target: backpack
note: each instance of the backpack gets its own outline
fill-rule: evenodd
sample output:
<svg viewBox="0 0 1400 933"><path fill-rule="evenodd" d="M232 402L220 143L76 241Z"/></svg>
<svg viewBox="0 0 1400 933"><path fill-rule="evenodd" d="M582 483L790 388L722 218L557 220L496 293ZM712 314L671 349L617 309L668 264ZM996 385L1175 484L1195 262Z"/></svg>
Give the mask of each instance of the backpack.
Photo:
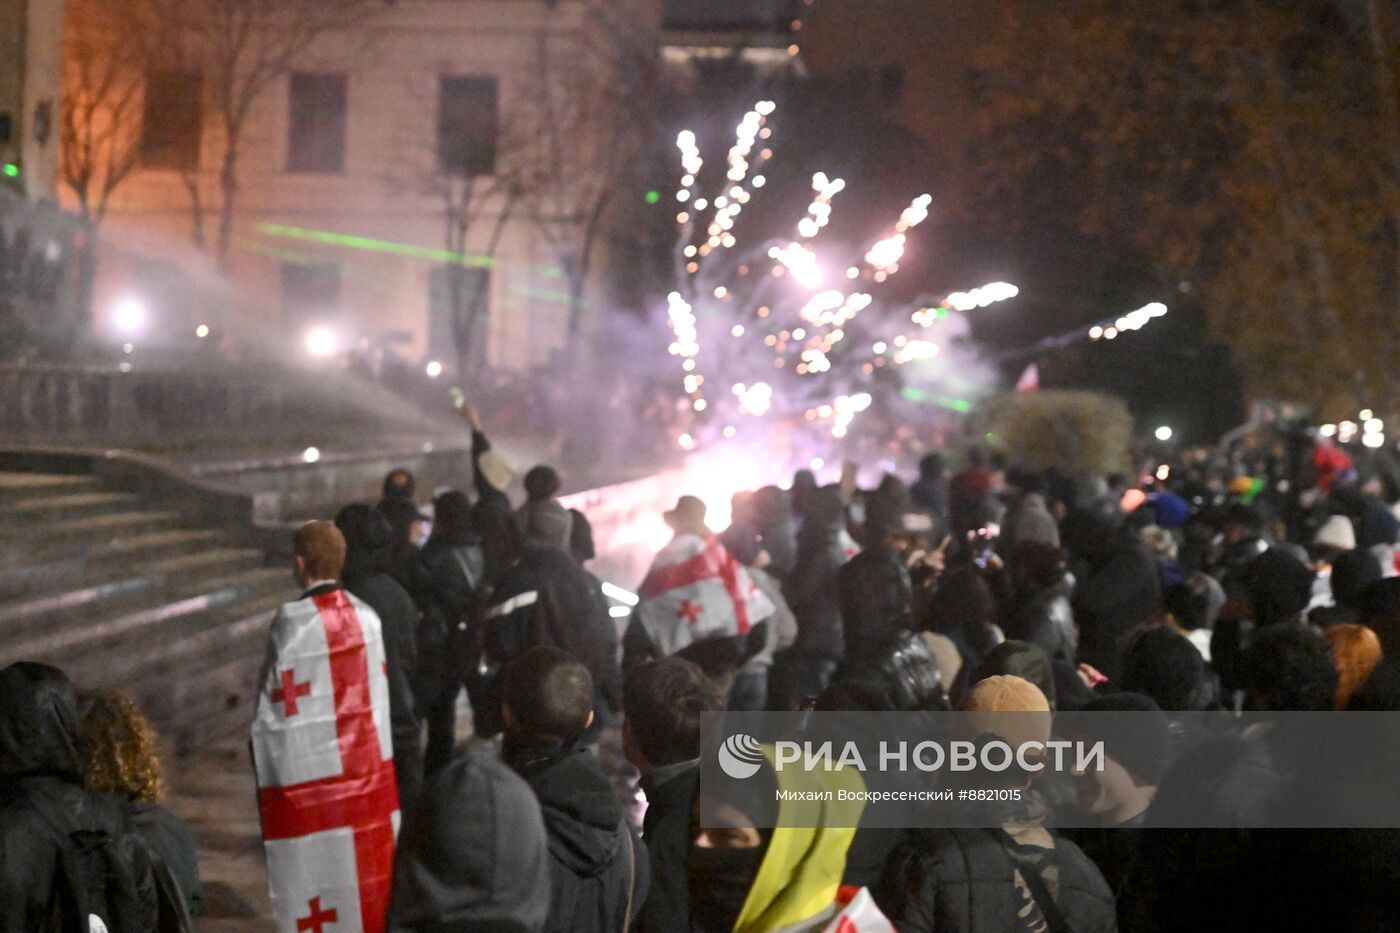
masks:
<svg viewBox="0 0 1400 933"><path fill-rule="evenodd" d="M53 889L56 902L50 910L49 929L42 933L147 933L143 908L139 902L134 866L127 864L118 851L119 842L105 829L66 829L42 806L35 806L35 810L49 827L58 846L58 874Z"/></svg>

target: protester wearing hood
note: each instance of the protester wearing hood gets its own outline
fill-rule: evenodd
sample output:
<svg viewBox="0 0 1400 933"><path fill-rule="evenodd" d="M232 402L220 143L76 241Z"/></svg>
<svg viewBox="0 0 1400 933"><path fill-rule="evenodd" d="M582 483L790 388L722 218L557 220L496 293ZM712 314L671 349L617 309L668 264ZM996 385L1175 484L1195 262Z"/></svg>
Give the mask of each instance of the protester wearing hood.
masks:
<svg viewBox="0 0 1400 933"><path fill-rule="evenodd" d="M475 513L465 494L452 489L439 495L434 505L436 519L431 537L422 552L422 561L431 581L431 605L421 625L424 688L431 691L422 700L428 735L425 762L429 773L450 761L455 734L457 698L463 686L467 689L479 734L489 734L497 725L496 702L488 684L480 676L482 614L488 593L485 578L485 556L476 527Z"/></svg>
<svg viewBox="0 0 1400 933"><path fill-rule="evenodd" d="M698 791L701 713L722 711L725 703L701 670L691 662L674 657L642 663L628 671L625 694L626 716L622 730L623 746L628 760L641 774L640 784L648 802L643 824L643 836L649 856L652 882L635 927L641 933L668 933L690 929L690 894L686 867L692 843L692 808Z"/></svg>
<svg viewBox="0 0 1400 933"><path fill-rule="evenodd" d="M556 648L537 647L516 658L502 675L502 705L505 727L502 759L527 781L539 799L548 839L551 886L550 911L545 931L610 933L628 928L644 904L649 882L649 864L645 847L634 835L615 793L597 758L579 744L592 719L593 684L587 669Z"/></svg>
<svg viewBox="0 0 1400 933"><path fill-rule="evenodd" d="M1003 627L1008 637L1028 642L1041 648L1051 659L1073 663L1077 655L1078 638L1069 597L1070 588L1064 554L1057 546L1035 540L1021 540L1010 552L1007 568L1011 590L1011 606Z"/></svg>
<svg viewBox="0 0 1400 933"><path fill-rule="evenodd" d="M760 549L768 554L769 559L765 569L781 582L792 572L797 562L798 549L797 523L794 513L794 506L789 494L775 486L766 486L756 491L753 495L750 506L752 528L757 535Z"/></svg>
<svg viewBox="0 0 1400 933"><path fill-rule="evenodd" d="M1309 621L1322 628L1334 625L1356 623L1361 617L1365 590L1373 583L1383 578L1381 565L1372 551L1366 550L1344 552L1332 561L1329 583L1333 605L1315 607L1308 614Z"/></svg>
<svg viewBox="0 0 1400 933"><path fill-rule="evenodd" d="M893 708L907 711L947 709L948 703L938 658L923 636L913 631L913 589L901 554L884 541L852 558L838 571L838 601L843 627L843 639L846 649L839 676L846 681L883 682Z"/></svg>
<svg viewBox="0 0 1400 933"><path fill-rule="evenodd" d="M76 701L71 683L59 669L32 662L18 662L0 670L0 867L0 932L13 933L99 929L89 924L89 915L98 916L113 933L146 933L157 928L158 897L147 851L124 814L122 800L84 789ZM88 900L96 891L105 894L102 904Z"/></svg>
<svg viewBox="0 0 1400 933"><path fill-rule="evenodd" d="M925 456L919 463L919 478L910 489L910 494L914 504L924 511L933 521L936 529L947 529L949 516L948 488L943 457L937 453L932 453Z"/></svg>
<svg viewBox="0 0 1400 933"><path fill-rule="evenodd" d="M1314 575L1307 565L1292 554L1280 548L1270 548L1245 565L1241 576L1252 621L1260 627L1299 620L1311 601Z"/></svg>
<svg viewBox="0 0 1400 933"><path fill-rule="evenodd" d="M807 508L810 500L819 487L814 472L808 469L801 469L795 473L789 493L789 499L791 511L799 525L805 518Z"/></svg>
<svg viewBox="0 0 1400 933"><path fill-rule="evenodd" d="M1066 544L1072 555L1083 562L1082 570L1075 570L1076 585L1072 600L1075 621L1079 632L1079 660L1092 665L1113 681L1118 676L1123 648L1129 634L1155 617L1160 591L1156 563L1141 541L1130 531L1101 513L1081 512L1070 515L1064 530Z"/></svg>
<svg viewBox="0 0 1400 933"><path fill-rule="evenodd" d="M1255 830L1281 798L1283 787L1268 749L1258 740L1228 734L1208 737L1185 748L1167 770L1147 812L1145 825L1152 831L1140 834L1134 859L1129 863L1119 898L1119 916L1122 929L1136 933L1169 933L1201 927L1205 917L1211 930L1258 930L1261 904L1279 900L1274 876L1260 870L1256 839L1264 838ZM1239 828L1213 830L1194 828L1204 825Z"/></svg>
<svg viewBox="0 0 1400 933"><path fill-rule="evenodd" d="M507 571L491 595L491 603L483 614L479 684L490 705L496 706L498 674L515 658L534 647L545 645L563 650L587 667L595 687L594 708L602 722L613 712L621 708L621 674L617 660L617 634L598 579L579 565L564 548L533 541L524 548L520 559ZM499 723L493 723L489 733L478 726L478 735L499 732Z"/></svg>
<svg viewBox="0 0 1400 933"><path fill-rule="evenodd" d="M956 701L969 688L972 673L987 655L1004 640L1004 635L995 623L997 608L995 600L983 574L974 566L968 565L944 573L926 607L922 627L950 640L960 655L959 673L951 693Z"/></svg>
<svg viewBox="0 0 1400 933"><path fill-rule="evenodd" d="M524 540L531 542L540 542L564 548L569 548L573 531L573 516L556 498L562 487L562 481L559 475L553 468L546 465L537 465L527 472L524 479L527 501L517 512L517 518Z"/></svg>
<svg viewBox="0 0 1400 933"><path fill-rule="evenodd" d="M80 738L85 754L85 784L90 791L113 796L126 802L126 815L145 846L152 865L160 909L159 931L193 930L192 916L200 913L202 898L194 836L186 822L159 803L165 792L163 773L157 750L157 737L153 728L130 697L120 693L105 691L84 694L79 701Z"/></svg>
<svg viewBox="0 0 1400 933"><path fill-rule="evenodd" d="M1098 821L1098 826L1065 832L1099 868L1115 895L1120 894L1139 842L1137 830L1145 824L1149 809L1172 755L1172 742L1167 718L1150 698L1133 692L1103 695L1086 705L1082 712L1110 714L1077 720L1067 736L1105 742L1104 767L1073 770L1078 808ZM1117 714L1134 713L1131 720Z"/></svg>
<svg viewBox="0 0 1400 933"><path fill-rule="evenodd" d="M336 516L335 524L346 540L346 558L341 578L347 590L370 606L381 620L390 695L391 731L401 809L408 811L422 783L423 759L420 743L419 703L414 691L418 675L417 632L421 615L411 596L388 572L392 545L392 531L381 513L362 504L344 507Z"/></svg>
<svg viewBox="0 0 1400 933"><path fill-rule="evenodd" d="M844 506L837 487L825 486L812 497L798 541L798 560L791 574L784 582L783 593L797 620L798 632L794 645L777 655L770 677L770 695L775 709L794 709L808 697L815 697L830 681L845 652L838 598L838 571L848 558L844 541Z"/></svg>
<svg viewBox="0 0 1400 933"><path fill-rule="evenodd" d="M1285 711L1318 712L1334 710L1337 704L1338 672L1329 642L1315 630L1300 623L1289 623L1262 628L1256 632L1245 655L1245 704L1247 709L1259 711Z"/></svg>
<svg viewBox="0 0 1400 933"><path fill-rule="evenodd" d="M1140 694L1150 698L1163 710L1170 712L1192 712L1210 708L1214 702L1214 689L1208 678L1205 663L1198 650L1185 638L1167 626L1154 626L1142 630L1130 640L1124 654L1122 669L1117 685L1124 691Z"/></svg>
<svg viewBox="0 0 1400 933"><path fill-rule="evenodd" d="M1100 872L1076 845L1045 826L1031 812L1021 812L998 829L919 830L891 856L875 897L901 933L996 933L1017 930L1071 930L1077 933L1117 931L1113 895ZM1018 676L998 676L977 683L970 693L963 710L984 716L992 733L1007 724L994 713L1044 713L1041 742L1050 735L1050 707L1041 690ZM1018 717L1015 728L1034 729L1033 720ZM1019 743L1039 735L1002 737ZM1017 778L1029 787L1029 773L1019 772Z"/></svg>
<svg viewBox="0 0 1400 933"><path fill-rule="evenodd" d="M549 919L551 898L550 853L540 805L528 784L482 745L470 744L427 782L419 803L402 826L394 859L393 889L387 926L388 933L441 933L482 930L494 933L542 933Z"/></svg>
<svg viewBox="0 0 1400 933"><path fill-rule="evenodd" d="M416 481L412 473L400 467L387 474L383 483L383 495L374 508L388 523L391 530L389 572L418 602L426 598L427 581L418 558L424 532L431 518L420 509L415 499Z"/></svg>

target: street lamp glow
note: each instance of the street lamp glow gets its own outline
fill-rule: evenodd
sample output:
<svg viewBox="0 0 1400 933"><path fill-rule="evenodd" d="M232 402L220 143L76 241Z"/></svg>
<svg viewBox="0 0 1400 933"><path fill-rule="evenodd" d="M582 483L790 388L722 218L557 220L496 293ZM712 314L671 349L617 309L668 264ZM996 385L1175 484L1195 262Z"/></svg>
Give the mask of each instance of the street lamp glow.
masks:
<svg viewBox="0 0 1400 933"><path fill-rule="evenodd" d="M124 334L131 335L139 333L145 326L148 316L147 310L143 303L134 297L128 296L118 301L113 309L113 322L116 328Z"/></svg>
<svg viewBox="0 0 1400 933"><path fill-rule="evenodd" d="M1169 441L1173 435L1173 429L1165 425L1157 428L1155 432L1156 439L1163 442Z"/></svg>
<svg viewBox="0 0 1400 933"><path fill-rule="evenodd" d="M309 464L316 463L321 458L321 453L318 448L314 446L310 446L305 449L302 454L302 458L303 462Z"/></svg>
<svg viewBox="0 0 1400 933"><path fill-rule="evenodd" d="M334 355L337 351L338 341L336 335L329 327L318 325L307 331L304 342L306 350L311 356L319 358L326 358Z"/></svg>
<svg viewBox="0 0 1400 933"><path fill-rule="evenodd" d="M434 379L438 378L442 374L443 368L442 363L436 360L432 360L426 364L425 371L428 377Z"/></svg>
<svg viewBox="0 0 1400 933"><path fill-rule="evenodd" d="M205 324L199 324L195 330L196 336L201 339L207 338L210 333L210 328Z"/></svg>

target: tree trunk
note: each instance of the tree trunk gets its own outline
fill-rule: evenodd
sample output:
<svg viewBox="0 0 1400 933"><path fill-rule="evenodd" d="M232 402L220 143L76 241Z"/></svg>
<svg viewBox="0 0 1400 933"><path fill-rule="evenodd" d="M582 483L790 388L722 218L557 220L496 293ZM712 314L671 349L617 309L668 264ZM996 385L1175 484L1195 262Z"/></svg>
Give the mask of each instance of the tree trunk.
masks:
<svg viewBox="0 0 1400 933"><path fill-rule="evenodd" d="M90 329L93 318L93 307L96 278L99 264L97 225L89 220L85 220L82 226L83 242L77 256L77 309L79 317L77 323L79 330Z"/></svg>
<svg viewBox="0 0 1400 933"><path fill-rule="evenodd" d="M220 216L216 256L221 270L227 271L229 266L229 258L235 215L235 205L237 193L237 128L230 128L226 144L219 177L221 195Z"/></svg>

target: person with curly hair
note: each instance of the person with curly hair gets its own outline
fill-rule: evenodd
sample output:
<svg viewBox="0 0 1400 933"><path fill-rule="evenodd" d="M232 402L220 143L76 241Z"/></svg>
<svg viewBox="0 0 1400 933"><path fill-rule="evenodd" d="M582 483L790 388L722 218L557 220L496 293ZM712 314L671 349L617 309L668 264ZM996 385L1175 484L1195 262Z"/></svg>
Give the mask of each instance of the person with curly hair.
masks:
<svg viewBox="0 0 1400 933"><path fill-rule="evenodd" d="M160 804L166 790L157 747L158 735L131 697L115 691L92 691L79 694L79 735L85 759L84 783L91 792L110 794L125 801L128 817L144 841L161 884L159 865L163 862L190 915L198 914L202 899L195 842L191 829L181 818Z"/></svg>

